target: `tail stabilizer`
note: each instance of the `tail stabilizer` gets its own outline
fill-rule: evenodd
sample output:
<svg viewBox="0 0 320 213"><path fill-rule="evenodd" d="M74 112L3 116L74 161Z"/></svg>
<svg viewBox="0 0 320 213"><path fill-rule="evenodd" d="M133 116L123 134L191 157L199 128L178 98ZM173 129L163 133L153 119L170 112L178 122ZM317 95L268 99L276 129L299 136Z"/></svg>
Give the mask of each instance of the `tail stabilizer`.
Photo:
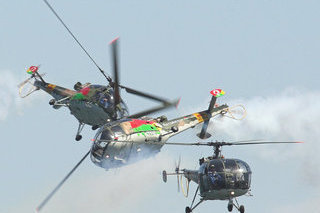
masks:
<svg viewBox="0 0 320 213"><path fill-rule="evenodd" d="M199 132L197 135L200 139L206 139L211 137L211 134L208 133L207 130L209 123L211 116L212 118L212 113L216 103L217 98L222 96L226 93L223 90L219 89L215 89L210 92L212 95L212 96L207 112L208 119L204 121L200 134Z"/></svg>

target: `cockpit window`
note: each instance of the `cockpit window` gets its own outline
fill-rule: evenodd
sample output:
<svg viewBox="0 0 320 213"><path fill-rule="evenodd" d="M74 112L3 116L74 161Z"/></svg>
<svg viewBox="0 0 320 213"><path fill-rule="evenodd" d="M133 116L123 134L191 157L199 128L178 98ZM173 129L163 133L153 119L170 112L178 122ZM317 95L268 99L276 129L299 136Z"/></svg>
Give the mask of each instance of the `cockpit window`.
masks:
<svg viewBox="0 0 320 213"><path fill-rule="evenodd" d="M239 168L239 172L245 173L248 172L247 169L246 164L245 166L244 162L240 161L237 161L237 164Z"/></svg>
<svg viewBox="0 0 320 213"><path fill-rule="evenodd" d="M221 160L212 160L209 165L209 166L208 170L212 172L214 171L219 172L223 172L224 168L223 164Z"/></svg>
<svg viewBox="0 0 320 213"><path fill-rule="evenodd" d="M97 92L97 96L99 97L99 104L106 109L113 109L114 107L114 100L113 93L109 92Z"/></svg>
<svg viewBox="0 0 320 213"><path fill-rule="evenodd" d="M88 87L96 89L101 88L103 91L104 87L106 89L108 88L106 86L98 85L96 85L92 84Z"/></svg>
<svg viewBox="0 0 320 213"><path fill-rule="evenodd" d="M101 140L113 140L113 136L110 130L108 129L104 129L101 135Z"/></svg>
<svg viewBox="0 0 320 213"><path fill-rule="evenodd" d="M112 127L111 128L112 132L116 135L114 136L119 136L124 134L124 132L120 126L114 126Z"/></svg>
<svg viewBox="0 0 320 213"><path fill-rule="evenodd" d="M225 166L225 170L230 172L234 171L238 169L238 167L235 161L236 160L227 159L225 161L224 159Z"/></svg>

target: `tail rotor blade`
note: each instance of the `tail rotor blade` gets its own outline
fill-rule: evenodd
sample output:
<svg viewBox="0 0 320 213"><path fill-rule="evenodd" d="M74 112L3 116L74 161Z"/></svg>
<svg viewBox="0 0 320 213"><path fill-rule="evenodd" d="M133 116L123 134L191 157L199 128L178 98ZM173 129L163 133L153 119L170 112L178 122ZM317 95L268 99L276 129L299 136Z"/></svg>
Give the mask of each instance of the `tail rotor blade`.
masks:
<svg viewBox="0 0 320 213"><path fill-rule="evenodd" d="M179 159L177 164L176 165L175 171L177 175L176 174L177 178L177 183L178 189L177 187L178 191L179 192L180 192L180 188L179 177L180 166L181 160L181 156L179 156Z"/></svg>
<svg viewBox="0 0 320 213"><path fill-rule="evenodd" d="M83 157L75 166L63 179L54 189L41 203L36 209L38 213L39 212L41 211L41 210L45 205L51 198L59 189L64 183L78 167L85 159L89 154L90 153L90 149Z"/></svg>
<svg viewBox="0 0 320 213"><path fill-rule="evenodd" d="M17 85L17 86L19 89L34 77L29 77L29 78Z"/></svg>
<svg viewBox="0 0 320 213"><path fill-rule="evenodd" d="M179 175L177 175L177 189L179 193L180 191L180 186L179 179Z"/></svg>

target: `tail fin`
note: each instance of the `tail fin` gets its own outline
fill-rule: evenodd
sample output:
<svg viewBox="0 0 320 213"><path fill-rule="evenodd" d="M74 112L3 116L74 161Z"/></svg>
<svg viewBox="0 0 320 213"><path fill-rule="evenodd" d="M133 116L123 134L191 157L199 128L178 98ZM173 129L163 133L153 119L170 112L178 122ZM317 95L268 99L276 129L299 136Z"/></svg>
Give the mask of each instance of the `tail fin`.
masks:
<svg viewBox="0 0 320 213"><path fill-rule="evenodd" d="M219 89L215 89L210 92L212 94L212 98L211 100L207 111L208 119L205 121L204 122L200 133L197 134L198 137L202 139L206 139L212 136L208 133L207 130L210 118L212 117L212 113L215 106L215 105L217 98L222 96L226 93L223 90Z"/></svg>
<svg viewBox="0 0 320 213"><path fill-rule="evenodd" d="M40 65L36 66L33 66L29 67L29 70L28 68L27 73L32 75L34 78L38 78L44 83L46 83L42 77L38 72L38 70L40 66Z"/></svg>

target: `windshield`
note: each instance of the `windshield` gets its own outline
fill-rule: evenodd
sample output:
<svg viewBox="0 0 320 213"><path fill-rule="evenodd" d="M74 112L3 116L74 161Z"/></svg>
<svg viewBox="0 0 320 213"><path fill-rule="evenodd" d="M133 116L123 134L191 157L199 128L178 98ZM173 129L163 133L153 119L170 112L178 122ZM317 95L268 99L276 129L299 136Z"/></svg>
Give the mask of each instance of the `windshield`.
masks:
<svg viewBox="0 0 320 213"><path fill-rule="evenodd" d="M127 107L121 99L120 102L120 106L115 107L114 90L110 87L100 86L102 87L96 88L95 87L96 91L94 97L95 101L99 104L99 106L103 107L105 111L111 115L111 117L118 119L122 118L123 117L128 116L128 112ZM93 87L97 85L92 85ZM115 114L115 110L116 108L116 112Z"/></svg>
<svg viewBox="0 0 320 213"><path fill-rule="evenodd" d="M210 162L208 170L211 172L215 172L213 171L219 172L223 172L224 168L223 164L221 160L215 159L217 160L213 160Z"/></svg>
<svg viewBox="0 0 320 213"><path fill-rule="evenodd" d="M109 129L104 129L102 132L100 139L101 140L105 140L109 141L113 140L114 135L112 133Z"/></svg>
<svg viewBox="0 0 320 213"><path fill-rule="evenodd" d="M199 172L199 176L201 184L200 183L200 188L201 192L213 190L218 190L223 188L228 189L249 189L251 182L251 171L249 165L243 161L236 159L214 159L209 162L201 165Z"/></svg>
<svg viewBox="0 0 320 213"><path fill-rule="evenodd" d="M114 103L113 90L110 89L109 91L97 91L96 94L97 98L98 96L98 101L100 105L106 109L110 109L113 110L114 108Z"/></svg>

